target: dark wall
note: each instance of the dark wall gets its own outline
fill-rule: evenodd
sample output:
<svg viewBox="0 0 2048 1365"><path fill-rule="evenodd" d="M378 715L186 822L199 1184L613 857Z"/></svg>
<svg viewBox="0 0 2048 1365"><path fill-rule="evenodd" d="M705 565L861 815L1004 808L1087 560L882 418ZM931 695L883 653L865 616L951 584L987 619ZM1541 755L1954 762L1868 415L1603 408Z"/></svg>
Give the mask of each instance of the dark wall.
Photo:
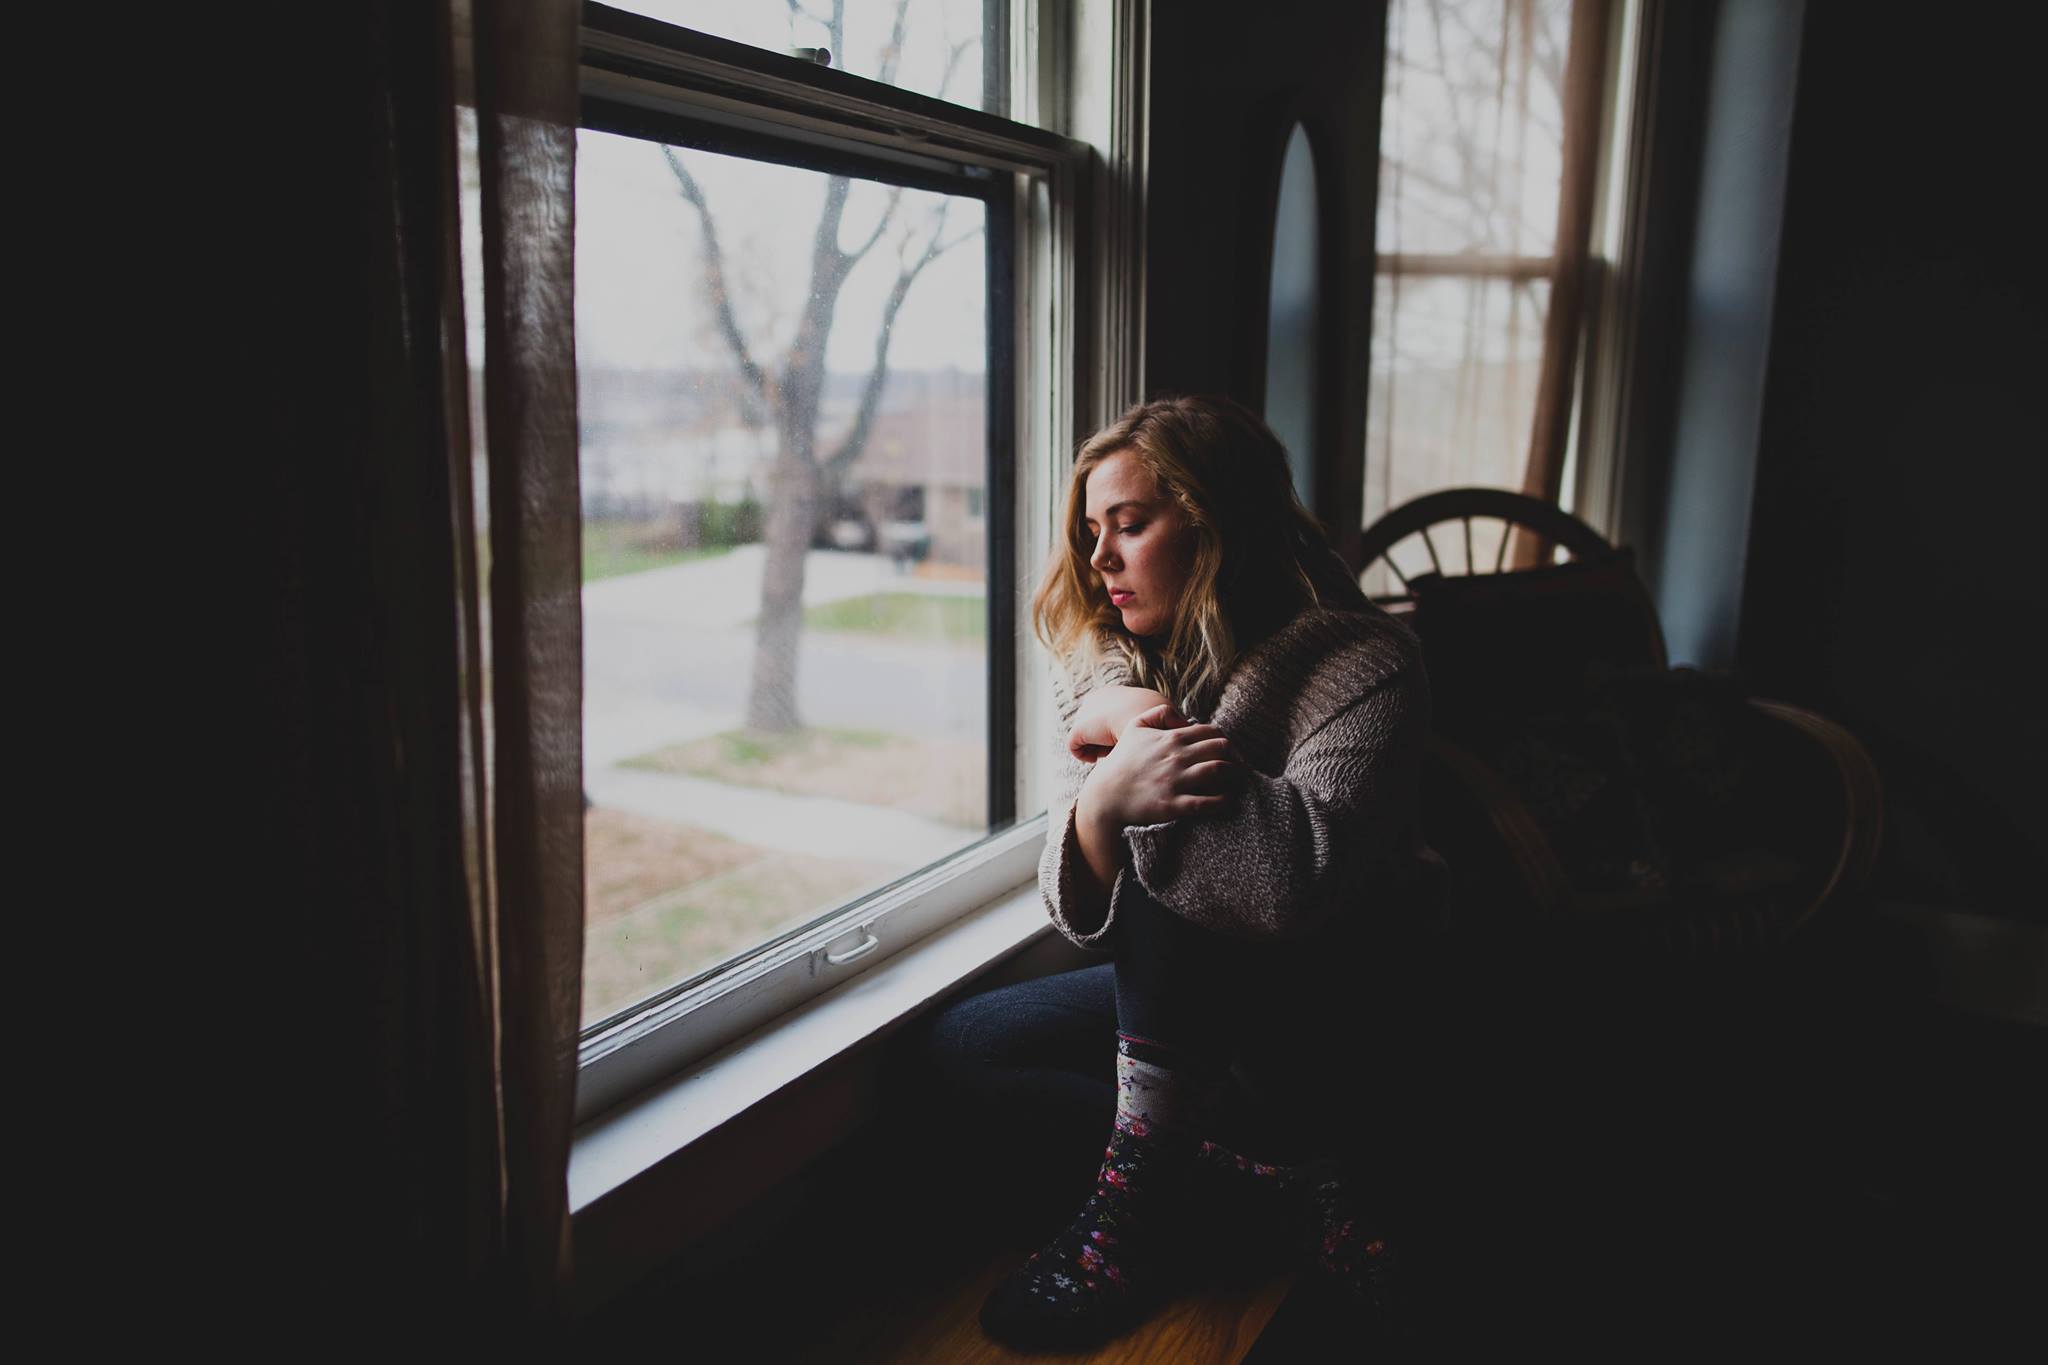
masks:
<svg viewBox="0 0 2048 1365"><path fill-rule="evenodd" d="M1761 690L1813 705L1853 728L1876 753L1887 787L1887 888L1900 896L2048 919L2042 884L2044 744L2041 674L2031 661L2043 624L2043 381L2047 378L2039 216L2027 204L2038 190L2039 60L2003 19L1970 24L1873 22L1864 6L1821 0L1807 9L1746 578L1738 662Z"/></svg>
<svg viewBox="0 0 2048 1365"><path fill-rule="evenodd" d="M1324 454L1316 510L1334 536L1355 535L1362 484L1355 453L1363 449L1368 355L1385 8L1375 0L1353 5L1277 0L1251 7L1225 0L1172 0L1152 7L1153 45L1149 78L1145 390L1219 391L1263 409L1273 215L1287 137L1297 120L1306 130L1317 162L1323 245L1322 381L1316 387L1327 396L1316 445Z"/></svg>

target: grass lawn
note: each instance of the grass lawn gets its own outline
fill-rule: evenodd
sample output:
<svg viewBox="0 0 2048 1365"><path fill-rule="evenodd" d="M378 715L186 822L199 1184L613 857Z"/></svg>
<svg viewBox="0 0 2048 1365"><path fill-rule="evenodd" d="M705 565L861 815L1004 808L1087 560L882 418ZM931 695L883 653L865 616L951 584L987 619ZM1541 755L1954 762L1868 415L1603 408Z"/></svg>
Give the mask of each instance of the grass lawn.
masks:
<svg viewBox="0 0 2048 1365"><path fill-rule="evenodd" d="M686 549L676 545L670 528L615 522L586 522L582 529L582 581L586 583L724 554L730 550L730 546L703 546Z"/></svg>
<svg viewBox="0 0 2048 1365"><path fill-rule="evenodd" d="M858 631L944 640L951 643L980 644L986 640L986 600L976 596L942 596L903 592L882 592L813 606L805 609L805 626L818 629Z"/></svg>
<svg viewBox="0 0 2048 1365"><path fill-rule="evenodd" d="M782 736L735 729L637 756L620 765L645 771L696 776L727 783L891 807L967 828L980 828L986 821L986 758L980 741L955 738L921 738L861 730L809 728Z"/></svg>
<svg viewBox="0 0 2048 1365"><path fill-rule="evenodd" d="M704 830L600 807L586 813L586 880L587 910L582 1021L585 1026L793 927L864 890L897 876L903 869L876 862L818 857L759 848Z"/></svg>

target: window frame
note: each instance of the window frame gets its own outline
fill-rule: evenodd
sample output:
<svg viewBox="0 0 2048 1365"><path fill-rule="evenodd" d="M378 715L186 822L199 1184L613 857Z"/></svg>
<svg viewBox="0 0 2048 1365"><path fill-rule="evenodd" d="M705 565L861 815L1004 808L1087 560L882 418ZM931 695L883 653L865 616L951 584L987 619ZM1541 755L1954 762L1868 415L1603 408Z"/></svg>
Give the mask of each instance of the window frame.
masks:
<svg viewBox="0 0 2048 1365"><path fill-rule="evenodd" d="M815 922L714 966L580 1032L576 1120L585 1122L1033 879L1046 828L1036 756L1048 742L1036 654L1017 617L1023 546L1049 543L1058 458L1095 416L1088 387L1061 378L1088 374L1088 355L1097 345L1087 213L1092 149L1058 133L595 3L585 3L581 33L581 126L696 145L740 155L962 193L968 180L982 184L989 217L990 451L985 509L990 570L990 833L950 856L833 910ZM1037 16L1017 13L998 23L1013 51L1019 28Z"/></svg>
<svg viewBox="0 0 2048 1365"><path fill-rule="evenodd" d="M1566 509L1618 544L1623 538L1622 501L1643 296L1642 259L1647 232L1653 124L1664 0L1609 0L1609 28L1591 242L1587 253L1586 302L1579 331L1579 366L1563 482Z"/></svg>

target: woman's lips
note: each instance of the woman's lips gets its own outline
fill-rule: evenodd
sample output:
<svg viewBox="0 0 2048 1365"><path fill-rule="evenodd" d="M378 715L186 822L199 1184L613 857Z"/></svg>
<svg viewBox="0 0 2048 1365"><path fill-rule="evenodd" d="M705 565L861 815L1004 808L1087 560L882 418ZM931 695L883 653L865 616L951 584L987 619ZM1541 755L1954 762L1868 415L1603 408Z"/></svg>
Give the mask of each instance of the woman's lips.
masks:
<svg viewBox="0 0 2048 1365"><path fill-rule="evenodd" d="M1113 604L1120 607L1128 602L1135 596L1132 592L1110 589L1110 596Z"/></svg>

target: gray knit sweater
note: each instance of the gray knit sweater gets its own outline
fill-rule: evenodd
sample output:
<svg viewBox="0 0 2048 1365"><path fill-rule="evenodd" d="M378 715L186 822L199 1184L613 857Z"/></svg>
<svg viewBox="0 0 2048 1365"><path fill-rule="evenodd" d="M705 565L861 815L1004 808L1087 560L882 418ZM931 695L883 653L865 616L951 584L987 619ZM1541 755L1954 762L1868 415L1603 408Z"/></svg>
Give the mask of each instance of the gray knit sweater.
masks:
<svg viewBox="0 0 2048 1365"><path fill-rule="evenodd" d="M1040 867L1040 888L1055 927L1079 947L1108 951L1117 912L1135 882L1157 902L1198 925L1233 937L1293 940L1315 935L1327 927L1359 927L1374 917L1414 915L1439 863L1421 841L1417 824L1417 786L1430 723L1428 686L1418 643L1409 628L1354 595L1356 609L1308 608L1236 660L1210 717L1193 717L1223 729L1251 772L1226 805L1201 815L1124 829L1128 852L1100 922L1087 922L1072 878L1085 874L1071 807L1092 766L1069 757L1064 744L1082 700L1095 686L1129 684L1126 664L1112 656L1084 678L1053 667L1055 701L1061 717L1058 801Z"/></svg>

